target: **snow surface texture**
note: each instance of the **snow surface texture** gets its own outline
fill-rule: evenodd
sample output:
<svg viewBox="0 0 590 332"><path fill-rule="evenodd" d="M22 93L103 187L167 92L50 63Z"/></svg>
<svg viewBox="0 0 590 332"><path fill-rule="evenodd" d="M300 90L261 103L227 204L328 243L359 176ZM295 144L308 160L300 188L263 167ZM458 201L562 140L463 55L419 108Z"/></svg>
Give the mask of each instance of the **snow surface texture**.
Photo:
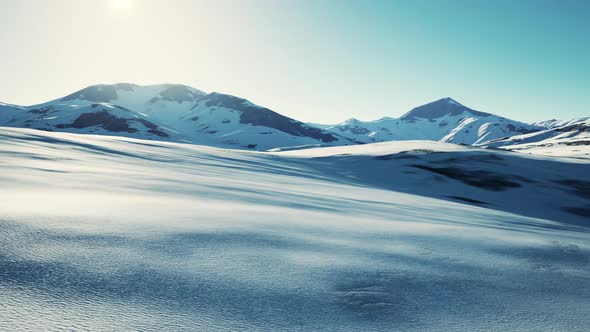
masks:
<svg viewBox="0 0 590 332"><path fill-rule="evenodd" d="M588 214L590 165L584 160L548 158L429 142L393 142L350 147L263 153L115 137L42 132L26 129L0 128L0 299L0 325L4 330L201 331L253 330L260 331L586 331L590 323L590 235L588 231ZM502 195L517 203L500 205Z"/></svg>

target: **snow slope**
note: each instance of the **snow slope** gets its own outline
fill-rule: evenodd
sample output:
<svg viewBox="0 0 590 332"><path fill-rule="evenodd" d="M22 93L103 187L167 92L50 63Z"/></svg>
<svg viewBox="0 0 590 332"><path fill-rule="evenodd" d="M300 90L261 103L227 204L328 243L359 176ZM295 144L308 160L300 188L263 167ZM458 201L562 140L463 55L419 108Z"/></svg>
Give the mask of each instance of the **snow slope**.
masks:
<svg viewBox="0 0 590 332"><path fill-rule="evenodd" d="M170 84L143 86L125 83L110 85L93 85L62 98L38 105L28 107L4 106L0 105L0 126L32 128L53 131L64 131L88 134L114 135L179 142L190 142L214 146L243 149L266 150L272 148L307 145L314 146L351 144L349 140L326 131L304 124L238 97L217 93L206 93L184 85ZM96 118L86 126L77 125L73 122L87 122L88 117ZM88 108L102 105L100 110L94 113ZM113 121L131 129L113 127ZM123 114L119 111L126 109L127 113ZM87 113L81 120L82 113Z"/></svg>
<svg viewBox="0 0 590 332"><path fill-rule="evenodd" d="M450 98L445 98L413 109L399 118L384 118L374 121L365 122L355 119L351 119L326 129L355 141L366 143L380 142L396 140L429 140L472 145L495 139L541 130L542 128L471 109Z"/></svg>
<svg viewBox="0 0 590 332"><path fill-rule="evenodd" d="M429 142L393 142L350 147L264 153L116 137L43 132L26 129L0 128L0 297L0 327L12 331L45 330L148 331L175 330L200 331L420 331L529 330L584 331L590 324L590 236L587 218L579 215L588 204L589 163L579 160L536 157ZM517 193L521 202L520 215L499 211L515 209L516 204L501 203L501 196L512 199ZM562 211L563 206L547 204L546 194L570 208L582 204L579 210ZM524 216L538 210L554 221ZM470 172L452 172L447 169L462 167ZM458 197L441 199L432 197L449 194Z"/></svg>
<svg viewBox="0 0 590 332"><path fill-rule="evenodd" d="M571 119L563 120L554 119L536 122L532 123L532 125L541 127L549 129L571 125L578 123L583 122L590 119L590 117L585 117L583 118L575 118Z"/></svg>
<svg viewBox="0 0 590 332"><path fill-rule="evenodd" d="M545 122L549 129L529 134L513 136L484 143L482 146L493 148L499 148L511 151L542 155L583 158L590 159L590 118L577 119L562 121L551 121Z"/></svg>
<svg viewBox="0 0 590 332"><path fill-rule="evenodd" d="M308 159L307 165L327 174L361 185L387 189L460 202L535 217L575 224L589 226L590 208L590 160L560 158L527 157L519 154L437 142L417 141L404 141L352 146L298 150L283 152L279 155Z"/></svg>

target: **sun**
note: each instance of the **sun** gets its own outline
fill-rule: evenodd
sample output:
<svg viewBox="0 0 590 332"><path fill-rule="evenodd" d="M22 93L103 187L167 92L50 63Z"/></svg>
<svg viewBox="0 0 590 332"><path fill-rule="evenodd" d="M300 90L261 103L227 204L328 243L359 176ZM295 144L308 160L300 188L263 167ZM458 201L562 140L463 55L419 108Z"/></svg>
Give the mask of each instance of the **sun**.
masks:
<svg viewBox="0 0 590 332"><path fill-rule="evenodd" d="M132 8L133 6L133 0L109 0L111 8L117 10L128 10Z"/></svg>

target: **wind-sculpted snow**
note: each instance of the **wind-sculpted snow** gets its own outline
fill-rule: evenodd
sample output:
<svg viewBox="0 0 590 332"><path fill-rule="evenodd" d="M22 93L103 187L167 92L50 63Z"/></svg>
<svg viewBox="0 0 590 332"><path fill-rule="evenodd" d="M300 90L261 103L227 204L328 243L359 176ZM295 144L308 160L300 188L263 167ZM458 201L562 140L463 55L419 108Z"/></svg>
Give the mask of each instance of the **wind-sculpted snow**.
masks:
<svg viewBox="0 0 590 332"><path fill-rule="evenodd" d="M430 142L398 142L346 147L266 153L231 150L115 137L42 132L24 129L0 128L0 327L5 330L188 331L423 331L526 330L585 331L590 324L587 308L590 304L590 236L585 219L561 210L561 205L587 202L588 163L563 159L538 158ZM470 180L422 168L415 165L493 172L520 184L497 191L468 184ZM505 201L522 197L520 215L508 213L517 203L501 205L500 195L506 195ZM537 209L548 213L548 219L525 217ZM463 204L442 194L486 202ZM558 206L540 198L560 194Z"/></svg>

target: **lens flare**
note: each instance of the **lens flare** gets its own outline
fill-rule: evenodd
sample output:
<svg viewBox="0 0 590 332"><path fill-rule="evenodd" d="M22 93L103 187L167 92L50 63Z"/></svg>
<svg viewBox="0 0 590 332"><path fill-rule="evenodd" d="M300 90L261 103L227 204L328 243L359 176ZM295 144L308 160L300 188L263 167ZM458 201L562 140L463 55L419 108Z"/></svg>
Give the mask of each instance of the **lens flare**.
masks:
<svg viewBox="0 0 590 332"><path fill-rule="evenodd" d="M121 10L128 10L132 8L133 6L133 0L110 0L110 6L112 9Z"/></svg>

